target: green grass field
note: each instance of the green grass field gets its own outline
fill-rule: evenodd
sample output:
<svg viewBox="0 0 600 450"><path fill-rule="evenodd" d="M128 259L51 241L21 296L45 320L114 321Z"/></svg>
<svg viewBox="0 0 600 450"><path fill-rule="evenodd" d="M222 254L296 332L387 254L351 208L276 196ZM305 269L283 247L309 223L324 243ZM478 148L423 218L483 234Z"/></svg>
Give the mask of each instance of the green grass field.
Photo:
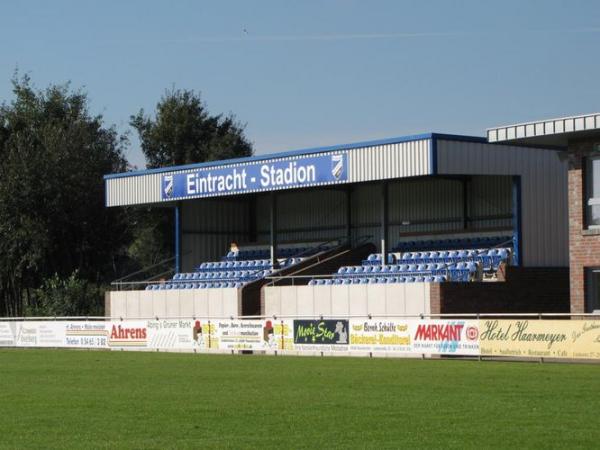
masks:
<svg viewBox="0 0 600 450"><path fill-rule="evenodd" d="M462 448L466 447L543 448L597 448L600 444L600 365L582 365L434 360L234 356L152 353L35 350L0 350L0 448L209 448Z"/></svg>

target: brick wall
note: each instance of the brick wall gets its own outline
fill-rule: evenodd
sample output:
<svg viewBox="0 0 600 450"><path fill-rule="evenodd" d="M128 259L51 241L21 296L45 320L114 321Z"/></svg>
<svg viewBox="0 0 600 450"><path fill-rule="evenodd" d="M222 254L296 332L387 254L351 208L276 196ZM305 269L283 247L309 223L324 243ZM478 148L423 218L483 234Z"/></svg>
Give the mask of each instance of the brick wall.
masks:
<svg viewBox="0 0 600 450"><path fill-rule="evenodd" d="M492 313L501 312L508 313L569 312L569 268L536 268L506 267L505 274L506 281L471 283L435 283L431 285L431 314L444 313Z"/></svg>
<svg viewBox="0 0 600 450"><path fill-rule="evenodd" d="M571 312L576 313L585 312L585 283L584 276L586 267L600 267L600 231L594 230L586 230L584 221L585 208L584 158L593 147L594 142L582 140L569 143L569 174L568 178L569 218L570 271L570 286Z"/></svg>

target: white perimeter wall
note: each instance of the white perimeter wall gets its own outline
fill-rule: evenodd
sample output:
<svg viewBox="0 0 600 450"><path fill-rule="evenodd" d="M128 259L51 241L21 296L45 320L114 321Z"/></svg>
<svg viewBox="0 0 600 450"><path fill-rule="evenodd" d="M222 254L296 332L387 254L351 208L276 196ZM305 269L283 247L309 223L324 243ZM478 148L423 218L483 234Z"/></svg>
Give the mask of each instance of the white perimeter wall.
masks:
<svg viewBox="0 0 600 450"><path fill-rule="evenodd" d="M161 318L178 317L192 317L196 316L211 317L237 317L241 312L241 290L233 288L219 288L217 289L200 289L160 291L114 291L109 293L109 299L110 311L107 311L107 316L127 318L144 318L157 317Z"/></svg>
<svg viewBox="0 0 600 450"><path fill-rule="evenodd" d="M404 283L402 284L336 285L326 286L298 286L264 287L264 316L277 316L362 315L414 315L430 313L430 283Z"/></svg>

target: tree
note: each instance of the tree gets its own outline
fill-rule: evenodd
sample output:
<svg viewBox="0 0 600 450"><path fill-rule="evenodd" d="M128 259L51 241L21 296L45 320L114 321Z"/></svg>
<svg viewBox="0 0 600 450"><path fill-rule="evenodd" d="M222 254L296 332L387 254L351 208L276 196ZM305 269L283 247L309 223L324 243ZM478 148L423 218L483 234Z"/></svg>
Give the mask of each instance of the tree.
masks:
<svg viewBox="0 0 600 450"><path fill-rule="evenodd" d="M77 276L99 285L115 275L114 258L130 239L129 229L124 210L105 209L103 174L126 171L127 165L122 152L128 141L113 128L104 126L102 116L92 116L89 111L87 94L79 90L72 90L69 85L52 85L44 90L37 90L32 85L28 76L13 79L14 101L0 105L0 315L18 315L23 313L25 303L35 303L35 291L49 276L67 278L77 271Z"/></svg>
<svg viewBox="0 0 600 450"><path fill-rule="evenodd" d="M249 156L253 154L252 145L244 135L245 126L237 121L234 115L211 115L199 95L192 90L167 90L156 106L154 118L146 116L143 110L130 117L130 125L137 131L148 168L154 168ZM173 226L172 214L165 214L164 210L151 209L139 212L136 239L130 248L130 255L145 266L167 258L172 254Z"/></svg>
<svg viewBox="0 0 600 450"><path fill-rule="evenodd" d="M146 116L141 109L137 115L131 117L130 124L138 132L142 149L147 161L147 168L153 168L248 156L253 155L252 144L244 137L244 126L237 121L234 116L210 115L200 96L193 91L172 89L166 92L157 105L154 119Z"/></svg>

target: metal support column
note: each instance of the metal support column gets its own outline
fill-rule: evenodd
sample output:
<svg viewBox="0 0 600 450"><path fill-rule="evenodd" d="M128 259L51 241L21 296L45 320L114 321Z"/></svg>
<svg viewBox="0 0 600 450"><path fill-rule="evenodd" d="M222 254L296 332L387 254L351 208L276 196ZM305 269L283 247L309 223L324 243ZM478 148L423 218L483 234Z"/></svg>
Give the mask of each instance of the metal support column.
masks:
<svg viewBox="0 0 600 450"><path fill-rule="evenodd" d="M181 268L181 219L180 202L175 206L174 215L174 225L175 239L174 243L175 257L175 272L180 274Z"/></svg>
<svg viewBox="0 0 600 450"><path fill-rule="evenodd" d="M464 230L468 229L469 222L468 217L469 190L469 182L466 178L462 180L462 190L463 212L463 228Z"/></svg>
<svg viewBox="0 0 600 450"><path fill-rule="evenodd" d="M380 207L381 211L381 243L382 265L387 265L387 257L388 249L387 245L388 231L388 182L383 182L381 186L381 203Z"/></svg>
<svg viewBox="0 0 600 450"><path fill-rule="evenodd" d="M349 187L346 191L346 235L347 243L350 244L352 237L352 230L351 226L352 222L352 191Z"/></svg>
<svg viewBox="0 0 600 450"><path fill-rule="evenodd" d="M271 192L270 197L270 242L271 264L273 268L278 267L277 256L277 197L276 192Z"/></svg>
<svg viewBox="0 0 600 450"><path fill-rule="evenodd" d="M521 176L512 176L512 199L513 233L513 265L520 266L522 259L522 226L521 203Z"/></svg>

